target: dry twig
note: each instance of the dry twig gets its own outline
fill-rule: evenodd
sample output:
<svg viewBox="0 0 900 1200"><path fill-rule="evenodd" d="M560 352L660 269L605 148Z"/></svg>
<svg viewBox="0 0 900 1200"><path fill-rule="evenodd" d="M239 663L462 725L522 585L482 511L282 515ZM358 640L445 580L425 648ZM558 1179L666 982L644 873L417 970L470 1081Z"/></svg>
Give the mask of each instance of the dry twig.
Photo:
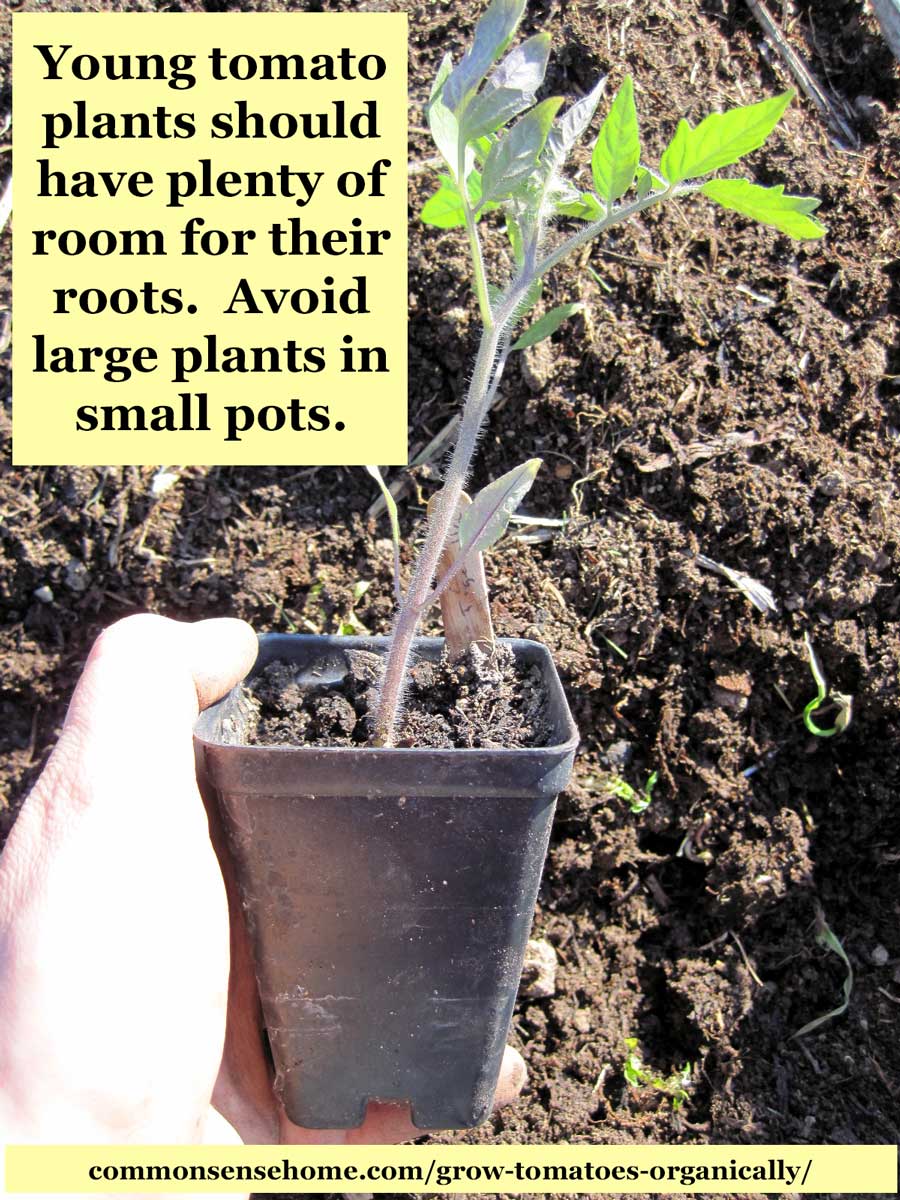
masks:
<svg viewBox="0 0 900 1200"><path fill-rule="evenodd" d="M838 135L838 148L857 150L860 145L859 137L839 108L838 103L818 81L803 60L792 48L761 0L746 0L747 4L764 33L769 43L779 56L803 92L819 111L833 132Z"/></svg>

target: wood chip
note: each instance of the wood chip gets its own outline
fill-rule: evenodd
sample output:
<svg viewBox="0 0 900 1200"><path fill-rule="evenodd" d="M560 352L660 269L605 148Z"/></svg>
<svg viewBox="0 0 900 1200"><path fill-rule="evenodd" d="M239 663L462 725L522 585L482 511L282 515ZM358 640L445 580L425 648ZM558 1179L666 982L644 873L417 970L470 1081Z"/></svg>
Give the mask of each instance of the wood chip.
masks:
<svg viewBox="0 0 900 1200"><path fill-rule="evenodd" d="M746 0L747 4L763 31L768 42L779 56L804 93L822 115L832 132L837 136L839 148L857 150L861 145L859 137L841 110L837 101L815 77L806 63L792 48L761 0Z"/></svg>
<svg viewBox="0 0 900 1200"><path fill-rule="evenodd" d="M452 662L461 658L472 644L476 643L488 653L492 652L495 644L482 554L470 555L470 561L462 568L441 595L440 600L447 652ZM438 580L452 568L459 556L459 520L461 510L471 504L471 498L463 492L452 529L439 564ZM428 513L430 518L437 498L435 494L428 503Z"/></svg>

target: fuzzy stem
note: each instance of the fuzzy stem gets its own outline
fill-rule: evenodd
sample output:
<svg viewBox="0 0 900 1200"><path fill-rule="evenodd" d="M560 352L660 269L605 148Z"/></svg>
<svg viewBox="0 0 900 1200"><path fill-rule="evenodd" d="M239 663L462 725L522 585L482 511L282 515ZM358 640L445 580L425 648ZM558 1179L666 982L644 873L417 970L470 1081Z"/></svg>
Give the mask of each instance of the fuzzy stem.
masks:
<svg viewBox="0 0 900 1200"><path fill-rule="evenodd" d="M609 212L601 219L588 225L564 241L542 260L535 268L535 278L543 276L571 253L610 228L663 200L687 190L669 185L665 190L650 193L645 197L614 209Z"/></svg>
<svg viewBox="0 0 900 1200"><path fill-rule="evenodd" d="M422 613L428 602L433 579L450 532L475 449L484 411L484 399L491 393L503 327L495 325L483 332L457 440L442 490L438 495L428 525L428 532L393 630L373 721L374 744L392 745L403 695L407 669L413 641Z"/></svg>
<svg viewBox="0 0 900 1200"><path fill-rule="evenodd" d="M465 163L466 147L461 145L458 168L459 190L463 207L466 229L473 261L475 286L483 327L489 331L495 323L490 302L484 258L475 218L468 195L468 188L465 171Z"/></svg>
<svg viewBox="0 0 900 1200"><path fill-rule="evenodd" d="M675 193L672 186L614 210L563 242L540 262L535 263L537 246L492 313L488 298L481 248L464 185L463 201L475 266L476 281L484 328L464 408L456 444L429 522L427 534L394 626L373 719L373 745L392 746L402 702L412 644L423 613L434 598L432 584L451 529L477 443L479 431L493 400L509 351L510 334L521 305L531 285L574 250L611 227Z"/></svg>

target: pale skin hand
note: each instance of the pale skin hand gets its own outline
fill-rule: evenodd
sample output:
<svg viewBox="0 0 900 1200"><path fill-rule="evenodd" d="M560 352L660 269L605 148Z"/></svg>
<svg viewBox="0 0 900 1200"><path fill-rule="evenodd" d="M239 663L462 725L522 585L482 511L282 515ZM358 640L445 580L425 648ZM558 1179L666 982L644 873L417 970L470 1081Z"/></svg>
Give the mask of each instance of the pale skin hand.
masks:
<svg viewBox="0 0 900 1200"><path fill-rule="evenodd" d="M213 844L221 845L216 815L208 819L195 779L191 730L198 711L221 696L248 671L256 655L256 636L244 622L223 618L189 625L147 615L125 619L105 632L94 646L70 706L61 739L12 829L0 864L0 1142L89 1143L393 1143L417 1136L404 1105L372 1104L363 1127L348 1131L309 1131L290 1124L274 1095L262 1043L257 992L239 906L227 903L233 887L226 859L221 867ZM508 1049L495 1104L514 1100L527 1078L521 1057Z"/></svg>

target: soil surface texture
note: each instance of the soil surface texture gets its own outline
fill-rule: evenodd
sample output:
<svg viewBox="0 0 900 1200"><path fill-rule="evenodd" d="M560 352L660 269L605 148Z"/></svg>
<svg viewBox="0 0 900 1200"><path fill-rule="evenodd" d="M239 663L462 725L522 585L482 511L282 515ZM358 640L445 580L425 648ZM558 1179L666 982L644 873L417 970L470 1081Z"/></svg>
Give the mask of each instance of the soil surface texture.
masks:
<svg viewBox="0 0 900 1200"><path fill-rule="evenodd" d="M538 667L517 663L509 647L500 645L489 655L474 644L458 662L421 660L413 664L395 742L398 748L512 748L547 745L551 732L545 714L547 699ZM271 663L244 687L247 722L244 738L247 745L280 745L363 746L370 738L369 720L382 667L382 656L362 650L347 650L348 671L340 685L311 688L298 682L296 668L282 660Z"/></svg>
<svg viewBox="0 0 900 1200"><path fill-rule="evenodd" d="M900 128L898 71L863 0L789 0L773 6L790 44L829 91L858 143L846 149L811 102L797 97L769 144L748 161L755 180L820 197L827 238L800 244L694 198L632 221L548 279L541 306L580 299L585 309L543 346L512 356L480 446L473 490L532 455L545 461L524 509L565 525L516 526L487 560L496 633L544 640L557 662L582 738L573 787L560 800L535 926L558 956L555 996L519 999L512 1033L531 1070L523 1099L472 1133L440 1135L436 1141L631 1143L897 1143L900 1139L900 820L900 266ZM388 633L392 609L392 553L386 516L368 513L378 493L362 469L177 469L170 488L154 495L151 469L5 468L0 476L0 572L3 764L0 827L7 828L51 748L94 634L117 618L147 608L184 620L234 613L261 630L337 632L351 612L357 632ZM734 0L531 0L523 32L551 31L555 49L544 94L582 95L605 73L611 90L633 72L646 159L655 162L679 119L778 93L793 83L744 4ZM442 55L466 44L481 5L441 0L288 3L277 8L404 10L410 14L410 448L413 460L458 411L478 334L465 240L458 232L422 228L415 216L436 180L421 108ZM830 686L853 699L850 728L828 739L808 732L802 710L816 694L803 639L808 633ZM403 471L404 578L441 458ZM728 579L698 564L699 553L770 588L778 608L763 614ZM203 9L195 0L91 0L87 7L166 12ZM622 1070L633 1037L651 1074L665 1086L629 1084ZM830 930L854 970L848 1007L799 1038L794 1034L842 1005L847 965L827 944ZM208 0L207 11L246 11L275 6L249 0ZM689 1064L683 1104L664 1082ZM499 233L486 239L492 269L506 256ZM9 382L3 392L5 455L9 463Z"/></svg>

